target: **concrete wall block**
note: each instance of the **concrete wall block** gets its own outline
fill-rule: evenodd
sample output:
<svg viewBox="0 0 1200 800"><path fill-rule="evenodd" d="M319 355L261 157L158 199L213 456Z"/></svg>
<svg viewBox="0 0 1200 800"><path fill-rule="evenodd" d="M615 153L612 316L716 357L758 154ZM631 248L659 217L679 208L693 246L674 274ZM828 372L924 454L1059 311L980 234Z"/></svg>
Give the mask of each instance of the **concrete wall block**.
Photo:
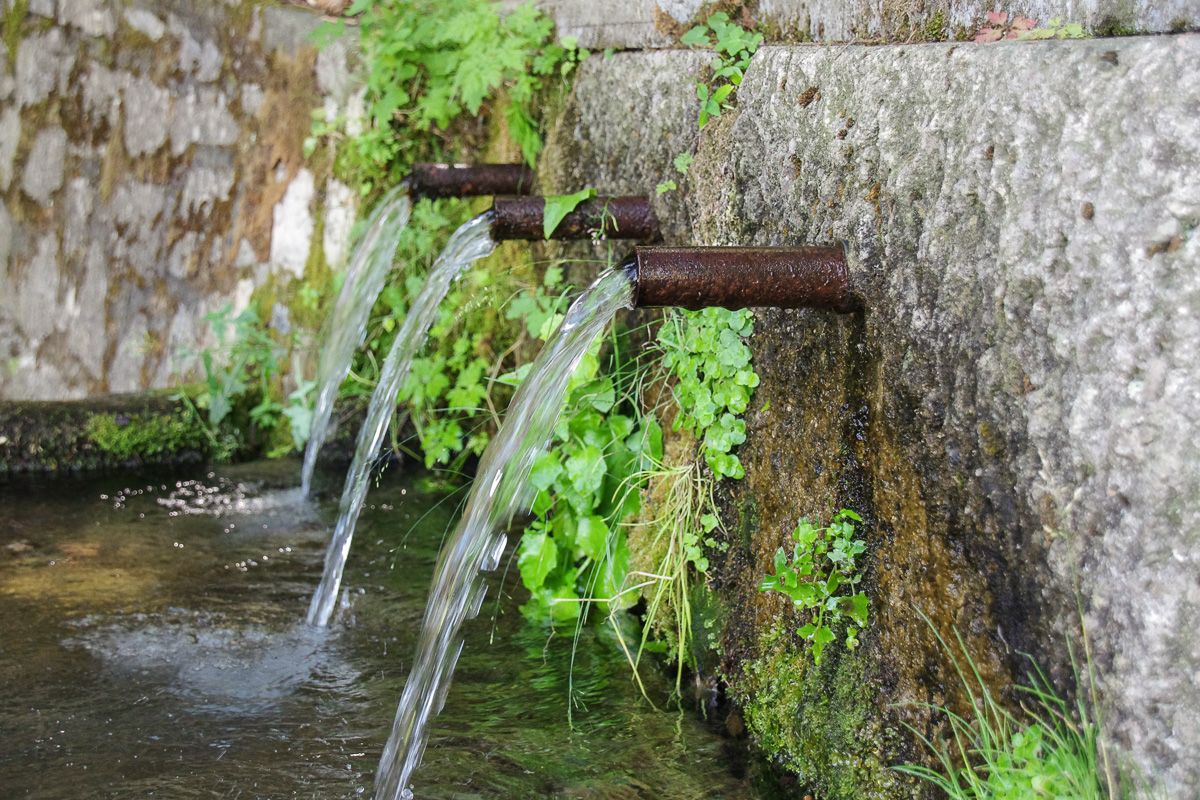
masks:
<svg viewBox="0 0 1200 800"><path fill-rule="evenodd" d="M1199 792L1200 642L1190 621L1200 610L1200 358L1200 242L1196 238L1200 136L1194 110L1200 107L1200 35L1065 42L873 47L766 47L756 56L731 111L705 128L688 178L656 203L670 243L776 245L846 241L866 310L854 348L845 349L846 327L803 312L760 314L754 341L757 367L776 402L769 414L752 410L743 455L748 474L741 492L758 501L757 537L770 537L813 501L804 491L811 448L792 454L787 444L828 414L844 391L861 392L870 414L863 455L890 538L878 544L881 598L874 645L896 692L904 689L912 641L888 631L908 607L981 609L946 622L982 628L980 658L1018 666L1014 649L1033 651L1061 678L1067 636L1078 636L1077 596L1083 605L1111 740L1174 798ZM556 190L590 183L603 192L646 192L673 174L670 157L695 140L695 65L684 52L653 52L588 61L550 143L543 180ZM934 545L947 551L971 597L940 595ZM730 600L752 631L765 615L752 588ZM798 376L795 353L818 350L826 361L819 371ZM912 481L920 508L889 505L903 481ZM791 476L769 467L773 453L794 464ZM827 376L863 373L849 385L826 386ZM930 560L923 568L908 559L920 551ZM753 547L772 552L770 538Z"/></svg>

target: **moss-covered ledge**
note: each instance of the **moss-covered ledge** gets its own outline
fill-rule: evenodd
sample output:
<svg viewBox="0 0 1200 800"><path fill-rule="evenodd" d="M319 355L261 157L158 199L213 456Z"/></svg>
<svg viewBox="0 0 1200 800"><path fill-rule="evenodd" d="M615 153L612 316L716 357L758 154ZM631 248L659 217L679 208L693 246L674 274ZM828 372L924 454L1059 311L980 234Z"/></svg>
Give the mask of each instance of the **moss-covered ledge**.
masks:
<svg viewBox="0 0 1200 800"><path fill-rule="evenodd" d="M211 451L206 430L182 402L166 393L113 395L77 401L0 401L0 477L28 474L47 474L203 462Z"/></svg>

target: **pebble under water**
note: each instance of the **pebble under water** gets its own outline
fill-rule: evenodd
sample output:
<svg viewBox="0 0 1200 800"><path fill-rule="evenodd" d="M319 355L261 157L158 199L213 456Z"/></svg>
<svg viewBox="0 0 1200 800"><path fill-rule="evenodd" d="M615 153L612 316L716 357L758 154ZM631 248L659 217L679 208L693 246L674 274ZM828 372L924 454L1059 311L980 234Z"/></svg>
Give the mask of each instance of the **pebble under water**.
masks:
<svg viewBox="0 0 1200 800"><path fill-rule="evenodd" d="M225 797L232 798L348 798L367 795L412 657L439 545L453 525L461 495L429 475L390 470L370 496L346 578L347 599L327 630L302 624L308 599L321 574L323 547L336 512L333 474L318 500L303 500L295 488L295 462L271 462L183 474L0 485L0 796L7 798ZM429 746L417 775L420 798L762 798L745 774L743 750L690 709L681 712L666 704L667 680L645 669L658 710L640 697L626 662L605 628L584 631L575 657L573 722L567 719L572 630L552 632L521 617L519 577L506 554L480 616L466 625L466 646L445 708L432 724Z"/></svg>

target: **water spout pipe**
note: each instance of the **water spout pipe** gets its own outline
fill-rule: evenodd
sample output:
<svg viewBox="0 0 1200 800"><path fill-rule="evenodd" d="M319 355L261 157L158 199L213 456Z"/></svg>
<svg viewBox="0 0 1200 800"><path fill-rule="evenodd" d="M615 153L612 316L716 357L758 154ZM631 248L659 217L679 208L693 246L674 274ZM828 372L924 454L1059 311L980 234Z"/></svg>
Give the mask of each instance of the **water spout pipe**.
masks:
<svg viewBox="0 0 1200 800"><path fill-rule="evenodd" d="M533 172L523 164L482 164L476 165L420 163L414 165L406 181L412 197L439 198L496 195L524 195L531 192L535 185Z"/></svg>
<svg viewBox="0 0 1200 800"><path fill-rule="evenodd" d="M549 238L559 240L577 240L597 238L655 241L660 238L658 222L653 212L649 199L645 197L597 197L582 202L558 224ZM496 198L491 212L495 215L493 235L497 240L540 240L544 238L544 218L545 200L541 197Z"/></svg>
<svg viewBox="0 0 1200 800"><path fill-rule="evenodd" d="M845 252L841 246L810 246L791 248L727 247L638 247L629 263L636 273L636 307L672 306L693 309L720 307L735 309L751 307L813 308L850 313L861 306L851 290Z"/></svg>

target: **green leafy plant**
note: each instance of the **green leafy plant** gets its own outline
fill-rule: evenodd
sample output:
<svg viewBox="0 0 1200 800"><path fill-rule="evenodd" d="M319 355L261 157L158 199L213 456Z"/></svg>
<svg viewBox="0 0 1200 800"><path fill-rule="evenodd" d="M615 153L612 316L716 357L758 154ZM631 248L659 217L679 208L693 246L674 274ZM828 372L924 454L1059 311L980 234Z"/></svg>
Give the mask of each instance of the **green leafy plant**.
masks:
<svg viewBox="0 0 1200 800"><path fill-rule="evenodd" d="M543 231L545 239L549 239L565 217L573 211L583 202L595 197L597 193L594 188L586 188L575 193L564 195L550 195L545 197L545 204L543 216Z"/></svg>
<svg viewBox="0 0 1200 800"><path fill-rule="evenodd" d="M531 166L542 148L542 136L534 112L534 100L549 77L565 77L590 53L568 38L553 42L553 22L527 2L505 14L487 0L413 0L404 3L385 0L355 0L347 13L357 15L360 45L366 65L367 127L338 148L344 171L354 174L366 192L391 173L393 179L415 160L438 153L442 132L463 115L477 116L486 104L505 95L504 115L510 134ZM344 127L346 122L321 118L316 118L309 150ZM318 43L326 43L346 29L341 21L323 24L313 36Z"/></svg>
<svg viewBox="0 0 1200 800"><path fill-rule="evenodd" d="M1022 16L1011 16L1006 12L992 11L985 14L985 23L974 36L972 40L977 43L987 43L1004 40L1078 39L1088 36L1080 23L1066 23L1059 17L1050 19L1044 27L1038 27L1035 19Z"/></svg>
<svg viewBox="0 0 1200 800"><path fill-rule="evenodd" d="M869 600L859 588L862 577L857 559L866 549L865 541L856 537L856 522L861 523L860 515L849 509L840 509L826 527L817 527L806 519L801 519L793 532L794 547L790 557L781 546L774 555L773 572L764 577L759 587L763 592L774 591L786 595L797 609L812 613L812 619L799 629L799 634L811 643L814 663L819 664L826 646L836 639L835 629L846 626L844 645L853 651L858 645L858 634L867 625Z"/></svg>
<svg viewBox="0 0 1200 800"><path fill-rule="evenodd" d="M303 384L288 396L286 403L281 400L283 366L288 346L280 342L264 327L254 305L234 316L230 303L204 317L211 326L216 342L214 347L181 353L184 358L198 358L203 370L203 380L196 392L182 391L175 396L189 408L206 431L214 455L219 461L228 458L238 446L236 439L224 424L237 405L247 406L248 421L254 428L266 432L275 431L286 420L290 434L290 446L276 447L270 455L279 455L303 447L308 435L308 424L311 418L310 384Z"/></svg>
<svg viewBox="0 0 1200 800"><path fill-rule="evenodd" d="M686 430L700 440L703 457L715 476L739 479L745 474L740 461L732 450L745 440L745 423L740 417L745 411L759 379L751 364L752 353L745 341L753 332L753 314L748 310L733 311L717 308L710 308L697 311L671 311L656 338L662 353L662 364L676 380L673 390L678 409L673 425L674 430Z"/></svg>
<svg viewBox="0 0 1200 800"><path fill-rule="evenodd" d="M940 744L909 725L909 729L937 759L938 769L908 763L895 769L917 777L939 788L951 800L1036 800L1040 798L1070 798L1074 800L1117 800L1137 796L1130 780L1113 766L1100 735L1101 725L1093 710L1096 698L1078 699L1072 706L1058 694L1033 660L1030 682L1016 688L1024 700L1018 713L1000 705L972 660L960 633L954 631L961 660L927 618L922 615L946 653L950 654L970 707L963 715L943 706L920 705L945 717L951 734Z"/></svg>
<svg viewBox="0 0 1200 800"><path fill-rule="evenodd" d="M532 600L524 607L528 616L564 621L580 618L584 600L597 602L614 611L630 607L637 597L624 589L630 561L623 521L639 511L641 499L636 478L655 458L661 458L662 432L653 418L639 415L634 395L635 375L624 358L619 336L614 336L611 347L603 351L601 341L586 355L570 380L565 410L554 428L551 447L536 460L529 478L537 492L532 509L534 519L522 535L517 564ZM557 314L543 321L542 338L546 338L561 322L561 315ZM515 380L523 379L523 370L511 376Z"/></svg>
<svg viewBox="0 0 1200 800"><path fill-rule="evenodd" d="M723 111L732 105L732 95L741 82L752 57L763 40L762 34L750 31L731 21L727 13L719 12L710 16L706 23L693 27L682 37L681 42L689 47L699 47L715 51L715 56L711 64L713 72L710 82L697 84L696 93L701 105L697 124L702 130L712 118L720 116Z"/></svg>

